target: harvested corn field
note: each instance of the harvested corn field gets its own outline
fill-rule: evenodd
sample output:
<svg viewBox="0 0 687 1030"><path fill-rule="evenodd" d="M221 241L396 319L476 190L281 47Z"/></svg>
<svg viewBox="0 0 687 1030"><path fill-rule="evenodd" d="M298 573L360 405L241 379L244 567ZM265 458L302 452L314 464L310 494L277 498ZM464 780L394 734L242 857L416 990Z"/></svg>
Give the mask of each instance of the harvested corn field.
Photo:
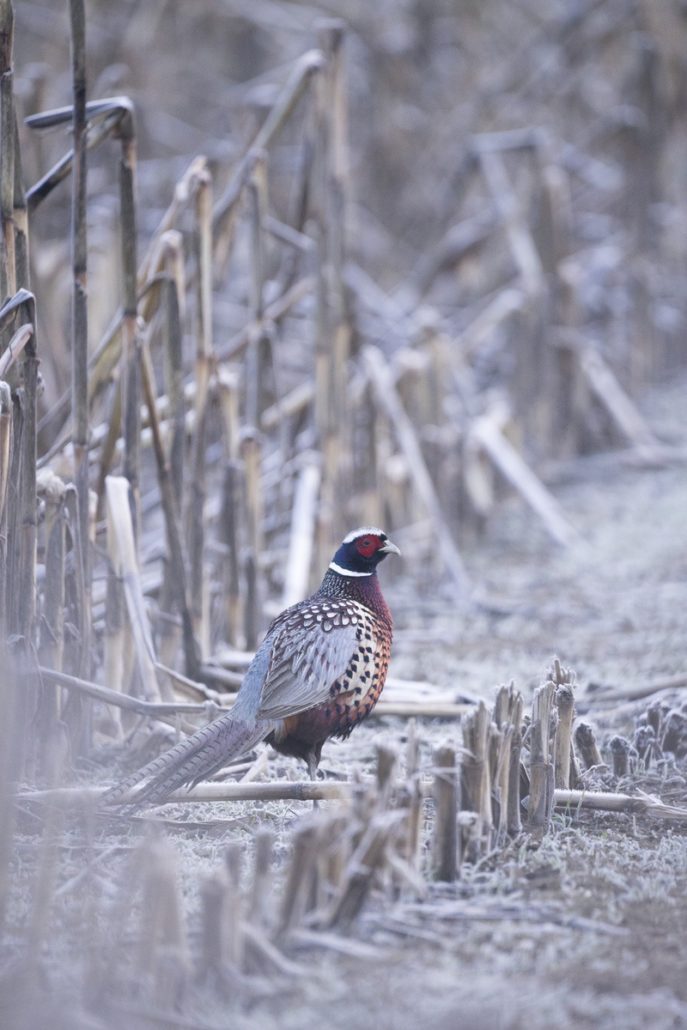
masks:
<svg viewBox="0 0 687 1030"><path fill-rule="evenodd" d="M677 171L684 143L684 17L678 4L595 2L553 12L538 4L408 9L390 0L378 6L208 2L187 13L169 4L19 6L2 11L0 456L2 692L0 787L0 1021L3 1027L301 1027L316 1022L345 1027L680 1027L687 1022L683 934L687 880L687 727L685 341L683 198ZM376 591L332 596L332 577L364 578L389 553L377 577L394 618L392 659L386 684L386 616ZM268 629L274 615L299 604L287 644ZM357 639L352 661L328 679L344 636ZM300 605L325 575L326 594Z"/></svg>

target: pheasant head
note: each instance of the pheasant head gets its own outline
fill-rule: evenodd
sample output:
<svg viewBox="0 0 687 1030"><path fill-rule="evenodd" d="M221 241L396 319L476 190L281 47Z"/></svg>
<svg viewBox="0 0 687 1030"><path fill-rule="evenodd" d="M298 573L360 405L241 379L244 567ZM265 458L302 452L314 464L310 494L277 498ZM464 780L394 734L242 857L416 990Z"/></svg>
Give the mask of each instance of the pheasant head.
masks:
<svg viewBox="0 0 687 1030"><path fill-rule="evenodd" d="M362 527L349 533L342 542L329 566L331 570L347 577L366 577L374 575L378 564L389 554L400 555L400 550L381 529L374 527Z"/></svg>

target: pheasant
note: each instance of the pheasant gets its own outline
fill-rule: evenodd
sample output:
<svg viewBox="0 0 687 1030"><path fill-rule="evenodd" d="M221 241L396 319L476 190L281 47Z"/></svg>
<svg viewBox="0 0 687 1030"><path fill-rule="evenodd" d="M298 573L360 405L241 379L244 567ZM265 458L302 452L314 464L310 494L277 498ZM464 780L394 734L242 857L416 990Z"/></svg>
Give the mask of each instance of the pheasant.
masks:
<svg viewBox="0 0 687 1030"><path fill-rule="evenodd" d="M312 779L316 774L324 741L331 737L345 738L374 708L386 680L392 639L392 617L379 586L376 567L389 554L401 555L397 546L378 528L364 527L347 534L334 556L317 591L305 600L285 610L273 622L247 670L231 711L204 727L143 768L130 779L104 794L104 803L160 803L181 786L193 786L264 740L282 754L304 759Z"/></svg>

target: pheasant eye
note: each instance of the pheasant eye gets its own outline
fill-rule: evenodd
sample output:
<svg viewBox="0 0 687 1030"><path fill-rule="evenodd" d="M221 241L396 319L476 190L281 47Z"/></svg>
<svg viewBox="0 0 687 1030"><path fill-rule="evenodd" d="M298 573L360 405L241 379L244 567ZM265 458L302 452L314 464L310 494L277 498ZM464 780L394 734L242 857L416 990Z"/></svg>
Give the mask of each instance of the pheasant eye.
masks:
<svg viewBox="0 0 687 1030"><path fill-rule="evenodd" d="M369 558L375 553L379 545L378 539L374 537L364 537L356 542L356 548L363 557Z"/></svg>

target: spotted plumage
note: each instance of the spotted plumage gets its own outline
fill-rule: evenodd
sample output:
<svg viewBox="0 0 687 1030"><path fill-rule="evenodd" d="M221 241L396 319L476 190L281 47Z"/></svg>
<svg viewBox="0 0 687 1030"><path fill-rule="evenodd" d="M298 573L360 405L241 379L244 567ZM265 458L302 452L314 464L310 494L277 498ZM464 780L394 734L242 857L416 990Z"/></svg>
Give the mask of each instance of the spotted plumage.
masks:
<svg viewBox="0 0 687 1030"><path fill-rule="evenodd" d="M339 547L317 592L310 597L284 611L274 620L247 671L232 710L188 738L140 771L134 778L110 790L104 799L112 804L132 795L133 803L162 801L180 786L196 784L264 739L282 754L303 758L313 776L321 756L322 744L330 737L346 737L372 711L383 689L389 663L392 638L392 617L382 594L376 572L377 566L389 553L400 553L384 532L374 527L365 527L349 534Z"/></svg>

